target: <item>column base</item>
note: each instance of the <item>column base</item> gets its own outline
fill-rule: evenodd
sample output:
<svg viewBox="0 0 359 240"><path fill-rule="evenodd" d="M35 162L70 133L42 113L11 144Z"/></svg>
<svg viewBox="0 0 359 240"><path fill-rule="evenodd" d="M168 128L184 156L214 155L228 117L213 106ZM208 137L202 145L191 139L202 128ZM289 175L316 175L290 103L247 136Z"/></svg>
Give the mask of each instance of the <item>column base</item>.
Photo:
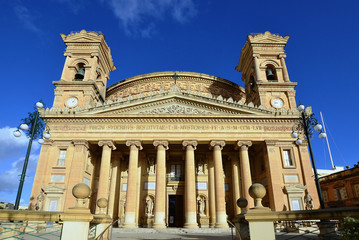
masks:
<svg viewBox="0 0 359 240"><path fill-rule="evenodd" d="M138 228L138 225L134 223L124 223L122 226L122 228Z"/></svg>
<svg viewBox="0 0 359 240"><path fill-rule="evenodd" d="M152 227L152 228L161 229L167 228L167 226L163 223L154 223Z"/></svg>
<svg viewBox="0 0 359 240"><path fill-rule="evenodd" d="M228 228L229 227L227 223L216 223L215 226L215 228Z"/></svg>
<svg viewBox="0 0 359 240"><path fill-rule="evenodd" d="M192 229L197 228L198 228L198 224L196 223L185 223L183 227L186 228Z"/></svg>
<svg viewBox="0 0 359 240"><path fill-rule="evenodd" d="M227 217L227 216L225 212L216 212L216 221L215 228L228 228Z"/></svg>

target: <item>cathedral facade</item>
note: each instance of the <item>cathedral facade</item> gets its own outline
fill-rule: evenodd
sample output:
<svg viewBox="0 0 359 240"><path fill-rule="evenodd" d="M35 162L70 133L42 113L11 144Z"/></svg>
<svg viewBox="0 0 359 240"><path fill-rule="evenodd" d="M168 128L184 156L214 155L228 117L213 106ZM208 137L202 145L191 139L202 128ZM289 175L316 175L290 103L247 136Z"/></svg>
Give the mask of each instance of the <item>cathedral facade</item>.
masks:
<svg viewBox="0 0 359 240"><path fill-rule="evenodd" d="M262 183L266 188L267 194L262 203L275 211L304 209L303 198L307 192L313 196L315 208L318 202L309 155L305 144L297 146L291 137L292 127L299 118L294 89L297 84L290 81L285 62L286 55L284 49L289 37L283 37L269 33L249 35L241 53L236 71L242 72L244 88L232 82L216 76L192 72L170 71L145 74L127 78L107 87L110 72L115 69L110 50L101 33L82 31L67 35L60 34L66 45L65 62L60 80L52 83L56 86L53 107L41 112L41 117L46 120L52 137L42 145L30 200L30 209L50 211L62 211L76 204L71 189L78 183L89 184L92 193L87 204L92 213L99 213L95 202L102 197L108 199L107 213L114 219L119 219L120 227L152 227L156 228L173 227L227 227L227 220L240 213L235 201L241 197L249 199L248 209L254 205L248 190L252 183Z"/></svg>

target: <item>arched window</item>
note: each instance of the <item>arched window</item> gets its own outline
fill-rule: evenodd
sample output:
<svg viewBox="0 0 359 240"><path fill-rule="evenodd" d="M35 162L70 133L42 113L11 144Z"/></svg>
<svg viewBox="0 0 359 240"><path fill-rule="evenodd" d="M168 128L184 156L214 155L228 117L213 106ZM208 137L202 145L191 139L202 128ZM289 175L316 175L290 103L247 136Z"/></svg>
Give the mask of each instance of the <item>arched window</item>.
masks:
<svg viewBox="0 0 359 240"><path fill-rule="evenodd" d="M274 66L270 64L268 65L266 65L266 77L268 81L278 81L276 71Z"/></svg>
<svg viewBox="0 0 359 240"><path fill-rule="evenodd" d="M85 65L84 63L81 63L77 64L77 73L75 74L74 81L82 81L84 79L85 73L85 69L84 65Z"/></svg>

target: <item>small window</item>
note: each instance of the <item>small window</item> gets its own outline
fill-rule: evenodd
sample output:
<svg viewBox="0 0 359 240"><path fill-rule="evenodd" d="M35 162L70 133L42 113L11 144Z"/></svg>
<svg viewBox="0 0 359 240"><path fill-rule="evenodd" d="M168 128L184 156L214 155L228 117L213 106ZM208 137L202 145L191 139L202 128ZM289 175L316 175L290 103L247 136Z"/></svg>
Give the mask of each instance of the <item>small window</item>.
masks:
<svg viewBox="0 0 359 240"><path fill-rule="evenodd" d="M294 166L293 160L292 159L290 150L283 150L283 155L284 165L285 167Z"/></svg>
<svg viewBox="0 0 359 240"><path fill-rule="evenodd" d="M67 150L60 150L60 154L57 165L59 166L63 166L65 165L66 151Z"/></svg>
<svg viewBox="0 0 359 240"><path fill-rule="evenodd" d="M322 191L323 200L324 202L328 202L328 195L327 191Z"/></svg>
<svg viewBox="0 0 359 240"><path fill-rule="evenodd" d="M90 180L88 178L84 178L83 181L83 183L89 186L90 186Z"/></svg>
<svg viewBox="0 0 359 240"><path fill-rule="evenodd" d="M340 187L342 188L338 188L334 189L334 199L337 201L339 201L347 199L347 193L345 187Z"/></svg>
<svg viewBox="0 0 359 240"><path fill-rule="evenodd" d="M49 204L49 208L48 211L57 211L57 206L58 200L51 200Z"/></svg>
<svg viewBox="0 0 359 240"><path fill-rule="evenodd" d="M354 186L354 192L356 197L359 197L359 184L354 184L353 188Z"/></svg>
<svg viewBox="0 0 359 240"><path fill-rule="evenodd" d="M65 180L65 175L52 175L51 178L51 182L64 182Z"/></svg>
<svg viewBox="0 0 359 240"><path fill-rule="evenodd" d="M182 165L180 164L173 164L172 166L171 164L171 169L170 176L172 181L179 181L183 180L182 177Z"/></svg>

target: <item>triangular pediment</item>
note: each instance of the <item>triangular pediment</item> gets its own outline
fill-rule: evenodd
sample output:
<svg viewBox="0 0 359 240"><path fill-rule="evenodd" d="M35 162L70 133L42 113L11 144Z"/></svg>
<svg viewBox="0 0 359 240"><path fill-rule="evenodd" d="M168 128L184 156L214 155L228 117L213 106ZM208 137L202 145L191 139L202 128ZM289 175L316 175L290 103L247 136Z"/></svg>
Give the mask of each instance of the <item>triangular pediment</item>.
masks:
<svg viewBox="0 0 359 240"><path fill-rule="evenodd" d="M87 111L88 114L99 115L236 115L240 114L253 115L273 114L270 111L256 108L252 105L241 105L238 103L229 102L225 99L211 99L206 97L187 94L180 92L174 92L166 94L159 95L146 98L134 99L125 102L117 103L112 103L94 108Z"/></svg>

